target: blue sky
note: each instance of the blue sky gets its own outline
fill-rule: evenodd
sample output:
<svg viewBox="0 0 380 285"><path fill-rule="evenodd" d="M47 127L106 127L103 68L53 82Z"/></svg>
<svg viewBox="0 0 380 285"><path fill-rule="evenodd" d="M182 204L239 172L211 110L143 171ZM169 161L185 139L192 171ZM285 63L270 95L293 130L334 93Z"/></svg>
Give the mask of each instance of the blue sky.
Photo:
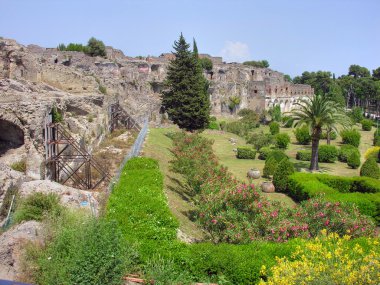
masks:
<svg viewBox="0 0 380 285"><path fill-rule="evenodd" d="M267 59L273 69L295 76L305 71L327 70L339 75L347 73L350 64L359 64L372 70L380 66L380 0L265 0L257 1L229 0L156 1L140 0L131 1L113 0L101 1L93 0L0 0L1 13L0 20L0 36L12 38L25 45L33 43L46 47L54 47L61 43L77 42L84 43L92 36L103 40L105 44L120 49L127 55L158 55L172 50L173 43L182 31L188 42L195 36L200 52L223 57L227 61L238 61Z"/></svg>

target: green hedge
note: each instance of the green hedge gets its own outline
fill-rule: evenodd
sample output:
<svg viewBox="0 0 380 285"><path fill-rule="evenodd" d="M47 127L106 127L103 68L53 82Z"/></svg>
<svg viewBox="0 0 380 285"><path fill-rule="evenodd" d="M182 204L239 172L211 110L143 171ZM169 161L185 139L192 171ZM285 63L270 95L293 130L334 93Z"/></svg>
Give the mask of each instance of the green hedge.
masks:
<svg viewBox="0 0 380 285"><path fill-rule="evenodd" d="M237 150L237 158L242 159L255 159L256 154L256 150L250 147L238 147Z"/></svg>
<svg viewBox="0 0 380 285"><path fill-rule="evenodd" d="M338 156L338 151L336 147L332 145L321 145L320 147L319 145L318 156L318 161L321 162L332 163L336 161Z"/></svg>
<svg viewBox="0 0 380 285"><path fill-rule="evenodd" d="M349 202L357 205L361 213L371 216L376 219L379 224L380 220L380 183L375 179L364 177L344 177L322 174L299 173L295 173L289 176L288 187L285 192L290 196L297 201L303 201L321 193L325 194L325 199L329 201Z"/></svg>
<svg viewBox="0 0 380 285"><path fill-rule="evenodd" d="M359 132L355 129L351 129L353 130L345 130L341 131L342 143L352 145L359 148L361 136Z"/></svg>
<svg viewBox="0 0 380 285"><path fill-rule="evenodd" d="M342 162L347 162L347 161L349 157L352 153L353 152L357 152L359 155L360 157L360 153L357 147L350 145L342 145L340 148L338 156L338 160Z"/></svg>
<svg viewBox="0 0 380 285"><path fill-rule="evenodd" d="M319 147L318 157L318 161L321 162L332 163L336 161L338 156L338 151L335 146L327 145L323 145ZM311 157L312 153L311 150L302 150L297 152L296 157L297 160L306 161L311 161Z"/></svg>
<svg viewBox="0 0 380 285"><path fill-rule="evenodd" d="M311 161L311 150L301 150L297 152L296 157L297 160L306 161Z"/></svg>
<svg viewBox="0 0 380 285"><path fill-rule="evenodd" d="M264 147L260 148L258 152L259 152L258 159L262 160L266 160L268 156L273 150L271 147Z"/></svg>
<svg viewBox="0 0 380 285"><path fill-rule="evenodd" d="M148 274L160 284L186 284L197 282L210 282L222 284L256 284L260 279L260 269L264 265L268 268L276 263L275 257L289 257L296 247L303 244L302 240L294 239L285 243L255 242L245 245L198 243L189 245L176 240L176 234L178 226L178 222L170 212L163 190L163 177L155 160L144 158L132 158L126 165L123 170L119 181L115 186L110 196L107 208L107 218L116 222L127 241L131 242L136 245L145 272L158 271L157 275ZM162 279L161 278L164 271L166 283ZM161 262L155 262L158 258Z"/></svg>

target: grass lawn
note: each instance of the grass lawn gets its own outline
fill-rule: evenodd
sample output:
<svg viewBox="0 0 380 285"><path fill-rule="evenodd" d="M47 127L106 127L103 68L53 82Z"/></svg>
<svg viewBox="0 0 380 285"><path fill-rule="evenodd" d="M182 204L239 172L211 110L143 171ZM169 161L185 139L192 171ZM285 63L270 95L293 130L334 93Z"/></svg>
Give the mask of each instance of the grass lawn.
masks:
<svg viewBox="0 0 380 285"><path fill-rule="evenodd" d="M188 217L188 213L196 208L189 202L189 198L184 194L182 181L183 182L181 175L174 173L169 170L169 161L173 158L170 149L172 145L172 141L165 134L172 131L178 130L178 128L172 127L170 128L150 128L147 139L144 144L143 155L149 157L153 158L159 161L160 168L164 176L165 191L167 196L170 210L180 222L180 230L192 237L200 240L204 238L204 232Z"/></svg>
<svg viewBox="0 0 380 285"><path fill-rule="evenodd" d="M164 181L170 209L180 222L180 229L185 233L197 239L203 239L204 233L194 222L190 220L188 213L195 209L186 193L186 188L180 175L171 172L169 168L169 162L172 156L170 152L171 144L171 140L164 134L179 129L175 127L168 128L151 128L148 137L144 146L144 155L157 159L159 161L161 170L165 175ZM244 181L248 181L246 174L249 169L254 168L259 169L262 173L265 161L257 159L237 159L233 150L239 146L246 146L245 139L233 134L227 132L211 130L207 130L201 134L214 141L213 148L221 164L228 167L229 171L238 179ZM305 146L297 144L292 128L281 128L280 132L288 133L291 138L291 142L287 150L285 151L295 165L297 169L308 169L309 162L295 160L297 151L303 149L310 149L311 145ZM347 176L359 176L359 169L352 169L348 167L346 163L337 162L333 163L320 163L320 171L334 175ZM361 134L361 143L359 149L362 157L360 162L364 163L364 154L367 149L372 146L372 141L374 129L369 132L363 131L357 126L356 126ZM295 205L295 202L289 197L281 193L263 193L268 199L273 200L281 201L290 206ZM261 126L253 131L257 132L264 131L264 133L269 132L269 126ZM253 181L259 191L261 182L267 179L261 178ZM341 137L338 135L337 139L332 141L332 145L341 146ZM232 144L229 140L231 138L237 139L236 145ZM326 144L326 140L321 140L320 145Z"/></svg>

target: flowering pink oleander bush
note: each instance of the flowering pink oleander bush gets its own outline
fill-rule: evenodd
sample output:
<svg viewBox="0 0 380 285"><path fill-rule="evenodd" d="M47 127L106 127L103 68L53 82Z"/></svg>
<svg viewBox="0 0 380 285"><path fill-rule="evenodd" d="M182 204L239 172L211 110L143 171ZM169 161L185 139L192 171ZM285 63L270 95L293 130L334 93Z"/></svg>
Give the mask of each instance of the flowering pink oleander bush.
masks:
<svg viewBox="0 0 380 285"><path fill-rule="evenodd" d="M355 206L338 202L334 203L324 201L322 196L318 196L292 208L288 208L279 202L269 201L255 189L253 184L245 184L235 179L225 167L220 166L215 155L212 150L212 141L195 134L181 133L175 136L173 152L175 157L172 162L172 169L184 176L189 186L193 189L192 193L197 209L197 216L199 224L209 232L214 242L245 243L255 240L263 240L283 242L291 238L309 238L318 235L322 229L342 235L349 233L353 237L373 235L374 229L374 223L365 216L361 215Z"/></svg>

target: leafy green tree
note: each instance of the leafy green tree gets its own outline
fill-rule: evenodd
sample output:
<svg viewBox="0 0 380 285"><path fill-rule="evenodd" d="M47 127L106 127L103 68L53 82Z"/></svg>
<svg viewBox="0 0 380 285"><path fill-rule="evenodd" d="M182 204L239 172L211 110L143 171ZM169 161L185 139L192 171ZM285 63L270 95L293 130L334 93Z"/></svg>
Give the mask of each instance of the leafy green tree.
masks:
<svg viewBox="0 0 380 285"><path fill-rule="evenodd" d="M292 77L291 79L290 75L286 74L284 76L284 80L288 82L292 82Z"/></svg>
<svg viewBox="0 0 380 285"><path fill-rule="evenodd" d="M291 116L293 118L295 126L300 126L304 124L310 127L311 131L312 145L312 154L310 166L310 170L319 170L318 161L318 156L319 142L321 138L323 128L330 125L335 131L337 125L341 125L346 126L349 120L346 115L342 106L326 96L317 95L310 99L304 99L297 103L298 108L296 108L292 111Z"/></svg>
<svg viewBox="0 0 380 285"><path fill-rule="evenodd" d="M170 62L165 83L166 87L162 94L162 105L168 114L170 119L182 129L186 129L187 131L204 130L209 124L210 105L209 96L207 92L208 88L208 83L203 75L202 68L199 62L197 48L194 40L194 53L189 50L190 45L186 41L181 32L179 40L174 42L174 51L175 59Z"/></svg>
<svg viewBox="0 0 380 285"><path fill-rule="evenodd" d="M212 71L213 67L213 63L212 63L211 59L204 57L205 58L200 58L199 60L201 65L203 69L209 72Z"/></svg>
<svg viewBox="0 0 380 285"><path fill-rule="evenodd" d="M65 44L62 43L58 45L57 50L61 51L65 51L66 49L66 48Z"/></svg>
<svg viewBox="0 0 380 285"><path fill-rule="evenodd" d="M304 71L301 76L297 76L293 78L293 83L300 84L306 84L311 85L314 89L315 94L319 94L322 95L328 93L333 82L332 76L331 72L324 71L310 72Z"/></svg>
<svg viewBox="0 0 380 285"><path fill-rule="evenodd" d="M270 108L268 112L269 112L269 114L272 118L272 120L277 122L281 122L281 116L282 118L281 109L279 105L277 105L275 106Z"/></svg>
<svg viewBox="0 0 380 285"><path fill-rule="evenodd" d="M372 71L372 77L376 80L380 80L380 67L378 67L378 68Z"/></svg>
<svg viewBox="0 0 380 285"><path fill-rule="evenodd" d="M251 60L253 61L247 61L243 62L243 66L244 65L260 68L268 68L270 66L268 61L267 60L255 61Z"/></svg>
<svg viewBox="0 0 380 285"><path fill-rule="evenodd" d="M241 98L237 96L232 96L230 97L229 98L229 105L228 103L229 108L231 111L231 113L236 113L236 110L239 105L241 101Z"/></svg>
<svg viewBox="0 0 380 285"><path fill-rule="evenodd" d="M358 65L352 65L349 67L349 71L348 74L355 77L356 78L369 77L370 75L370 73L368 69L364 67L362 67Z"/></svg>
<svg viewBox="0 0 380 285"><path fill-rule="evenodd" d="M89 39L86 52L89 55L94 57L97 56L105 57L106 55L106 51L105 46L103 42L92 37L92 38Z"/></svg>

